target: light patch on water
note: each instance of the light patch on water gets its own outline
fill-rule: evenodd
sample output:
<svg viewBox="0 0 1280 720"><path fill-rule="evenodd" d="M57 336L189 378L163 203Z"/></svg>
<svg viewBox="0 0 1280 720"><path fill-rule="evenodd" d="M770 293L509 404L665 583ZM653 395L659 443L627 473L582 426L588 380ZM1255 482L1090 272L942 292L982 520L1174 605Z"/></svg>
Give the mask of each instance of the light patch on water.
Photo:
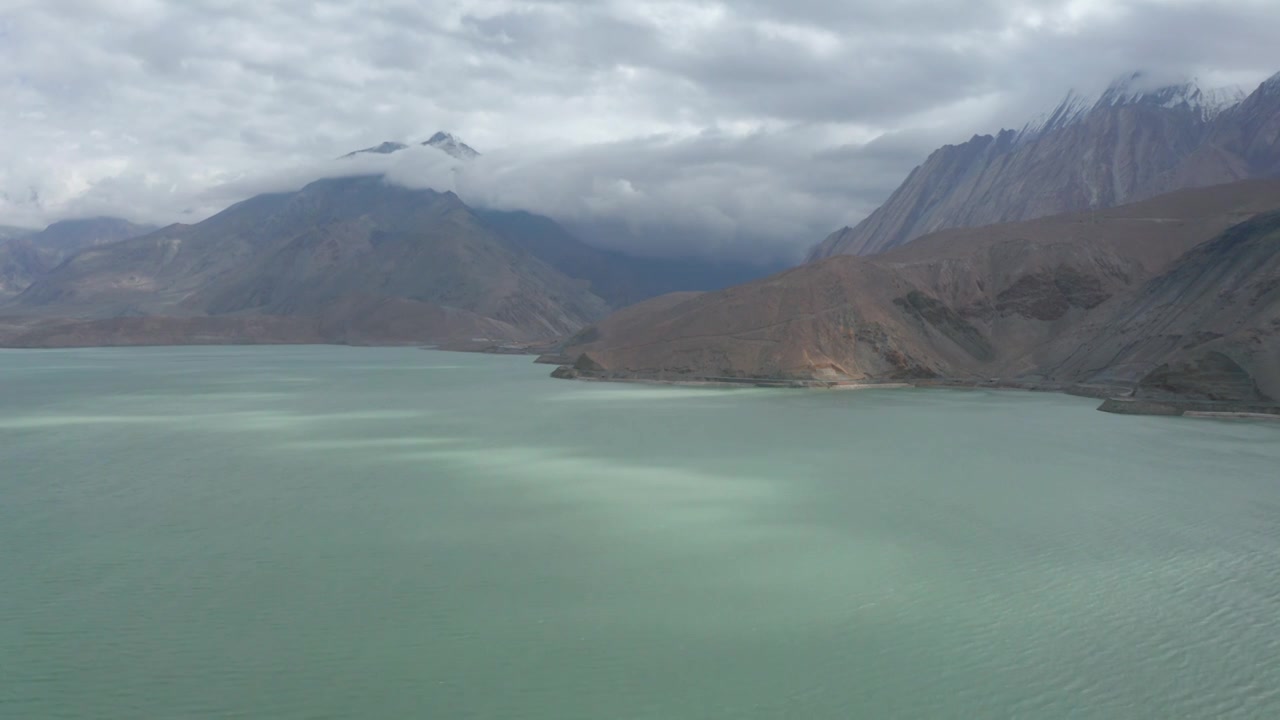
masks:
<svg viewBox="0 0 1280 720"><path fill-rule="evenodd" d="M144 425L197 424L201 430L268 430L293 428L315 424L370 421L418 419L430 415L430 411L376 410L331 413L298 413L286 411L272 411L257 410L249 411L167 414L123 414L105 415L77 414L34 414L0 418L0 430L39 430L66 427L101 425Z"/></svg>
<svg viewBox="0 0 1280 720"><path fill-rule="evenodd" d="M580 456L549 449L519 446L497 448L451 449L422 453L423 460L447 461L498 476L531 492L550 494L562 499L596 503L600 508L619 512L654 530L679 522L703 522L736 517L747 507L765 504L778 498L778 486L756 478L720 475L687 468L674 468L627 463L618 460Z"/></svg>
<svg viewBox="0 0 1280 720"><path fill-rule="evenodd" d="M145 424L165 422L171 420L171 416L115 415L82 415L61 414L57 415L34 415L0 418L0 429L16 430L57 428L90 425L125 424Z"/></svg>
<svg viewBox="0 0 1280 720"><path fill-rule="evenodd" d="M650 627L658 626L685 637L702 637L758 631L895 622L930 595L919 578L920 559L890 538L848 532L841 528L799 523L776 514L799 499L791 482L575 455L546 448L517 447L450 449L394 454L400 460L434 464L445 462L462 468L458 474L474 484L486 476L500 483L486 489L506 495L516 488L545 509L560 506L574 519L571 526L601 526L611 538L600 550L624 554L642 576L653 572L655 592L680 578L680 591L691 596L680 615L665 612L661 602L647 603L643 597L610 599L629 608L627 618L609 620ZM566 603L561 609L566 618L590 616L595 610L590 604ZM779 616L778 607L790 607L792 614ZM614 542L626 550L609 550Z"/></svg>
<svg viewBox="0 0 1280 720"><path fill-rule="evenodd" d="M112 399L113 404L124 402L134 405L146 407L155 405L180 403L184 407L195 405L205 405L210 403L229 404L262 404L280 400L281 398L294 397L295 393L271 391L249 391L217 390L206 392L194 392L185 388L169 394L149 393L132 393L126 397Z"/></svg>
<svg viewBox="0 0 1280 720"><path fill-rule="evenodd" d="M612 402L625 401L646 402L670 400L722 398L731 395L735 398L779 391L773 389L749 387L738 388L643 385L638 384L633 386L620 385L605 387L576 390L552 396L550 400L574 402Z"/></svg>
<svg viewBox="0 0 1280 720"><path fill-rule="evenodd" d="M344 438L290 442L282 444L281 448L296 450L353 450L370 449L368 450L414 448L456 444L464 442L463 439L442 437L387 437L383 438Z"/></svg>
<svg viewBox="0 0 1280 720"><path fill-rule="evenodd" d="M320 378L309 376L263 373L250 373L236 378L201 380L212 385L231 385L242 386L246 384L308 384L319 382ZM200 370L176 372L172 374L200 374Z"/></svg>

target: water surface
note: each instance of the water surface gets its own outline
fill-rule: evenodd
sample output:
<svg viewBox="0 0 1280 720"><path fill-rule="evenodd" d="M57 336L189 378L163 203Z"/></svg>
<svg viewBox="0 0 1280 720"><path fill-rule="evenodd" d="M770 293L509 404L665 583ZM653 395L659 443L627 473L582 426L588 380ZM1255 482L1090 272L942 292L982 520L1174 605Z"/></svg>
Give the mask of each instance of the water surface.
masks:
<svg viewBox="0 0 1280 720"><path fill-rule="evenodd" d="M1011 392L714 390L554 381L527 359L391 349L301 347L0 351L0 718L655 718L1277 718L1280 708L1280 428L1274 425L1105 415L1088 399Z"/></svg>

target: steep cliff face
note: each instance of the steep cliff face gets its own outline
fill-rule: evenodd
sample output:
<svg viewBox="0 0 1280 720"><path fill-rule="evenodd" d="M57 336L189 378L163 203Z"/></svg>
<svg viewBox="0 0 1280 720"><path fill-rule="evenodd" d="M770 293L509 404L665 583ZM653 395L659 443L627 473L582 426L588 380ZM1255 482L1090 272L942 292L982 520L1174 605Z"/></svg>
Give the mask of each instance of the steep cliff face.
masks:
<svg viewBox="0 0 1280 720"><path fill-rule="evenodd" d="M873 255L940 229L978 226L1116 206L1174 190L1280 175L1280 76L1270 79L1242 101L1212 96L1189 84L1142 91L1135 88L1142 78L1136 76L1117 83L1092 104L1072 95L1042 123L943 147L916 168L884 204L854 228L843 228L826 238L810 255L810 262L837 254Z"/></svg>
<svg viewBox="0 0 1280 720"><path fill-rule="evenodd" d="M1163 363L1180 359L1168 351L1196 333L1209 332L1234 312L1252 329L1280 322L1269 299L1280 285L1258 251L1221 247L1204 257L1183 254L1261 212L1280 208L1280 181L1249 181L1230 185L1182 191L1106 211L936 233L875 257L838 256L725 291L653 300L607 318L572 341L565 354L596 369L582 374L671 378L724 377L856 380L887 380L938 377L973 380L993 378L1085 382L1116 380L1102 372L1130 364L1126 378L1133 381ZM1219 267L1217 272L1196 281L1204 290L1187 296L1186 281L1163 280L1170 288L1159 297L1186 297L1205 317L1189 323L1172 345L1162 340L1129 361L1121 351L1136 337L1156 337L1166 332L1144 326L1125 331L1126 323L1156 322L1156 309L1174 300L1147 300L1145 283L1172 268ZM1215 295L1228 287L1242 305L1226 305ZM1228 257L1242 258L1229 272L1223 264ZM1269 394L1270 381L1259 376L1260 391ZM1239 361L1249 369L1256 361Z"/></svg>

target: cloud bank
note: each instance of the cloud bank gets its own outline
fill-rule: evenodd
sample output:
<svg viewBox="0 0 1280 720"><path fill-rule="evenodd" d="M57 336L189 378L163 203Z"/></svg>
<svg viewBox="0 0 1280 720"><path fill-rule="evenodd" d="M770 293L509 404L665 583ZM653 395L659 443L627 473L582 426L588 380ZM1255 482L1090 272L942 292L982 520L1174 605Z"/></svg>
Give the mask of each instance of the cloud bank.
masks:
<svg viewBox="0 0 1280 720"><path fill-rule="evenodd" d="M1070 88L1092 93L1117 75L1144 68L1170 77L1198 77L1204 85L1253 84L1276 71L1274 28L1280 27L1280 9L1272 0L976 0L972 3L737 0L735 3L678 0L11 0L0 10L0 224L38 225L65 217L110 214L147 222L196 221L259 190L282 189L366 162L400 182L450 184L468 203L551 214L589 236L592 242L651 254L717 254L750 259L794 257L832 229L865 216L939 143L961 142L974 133L1018 126L1052 105ZM349 161L337 170L333 157L383 140L421 141L438 129L450 129L486 155L461 171L419 149L394 159Z"/></svg>

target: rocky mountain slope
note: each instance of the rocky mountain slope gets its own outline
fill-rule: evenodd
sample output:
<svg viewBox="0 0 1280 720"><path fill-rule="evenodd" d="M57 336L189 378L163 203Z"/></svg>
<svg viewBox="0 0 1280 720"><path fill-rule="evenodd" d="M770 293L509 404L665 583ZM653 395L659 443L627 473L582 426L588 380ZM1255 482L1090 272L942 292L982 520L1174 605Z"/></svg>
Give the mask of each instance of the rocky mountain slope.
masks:
<svg viewBox="0 0 1280 720"><path fill-rule="evenodd" d="M1073 332L1056 342L1052 352L1063 359L1045 369L1047 377L1092 382L1138 382L1138 396L1156 399L1174 397L1209 401L1256 402L1280 401L1280 212L1271 212L1231 228L1211 241L1197 246L1177 260L1165 272L1108 306Z"/></svg>
<svg viewBox="0 0 1280 720"><path fill-rule="evenodd" d="M477 336L506 340L536 339L571 332L604 314L608 306L588 290L585 282L570 278L492 233L454 194L394 187L373 176L318 181L296 192L257 196L193 226L175 225L141 237L89 249L68 259L0 309L0 315L22 318L9 323L30 338L33 318L71 318L98 324L75 331L91 336L104 320L124 316L211 317L264 316L303 319L318 326L319 338L342 342L406 342ZM135 341L183 341L168 335Z"/></svg>
<svg viewBox="0 0 1280 720"><path fill-rule="evenodd" d="M658 298L616 314L577 335L565 350L579 374L619 378L753 378L872 381L936 378L982 382L993 379L1076 382L1107 381L1099 371L1117 363L1084 356L1066 363L1082 347L1110 348L1117 341L1093 340L1104 328L1124 327L1113 318L1149 288L1146 282L1171 268L1198 264L1194 248L1258 214L1280 208L1280 180L1247 182L1178 192L1102 212L1061 215L1038 220L940 232L874 257L837 256L719 292ZM1244 310L1213 295L1221 286L1194 297L1206 311L1205 332L1223 315ZM1261 292L1237 279L1231 286L1245 305ZM1154 351L1134 361L1145 373L1161 355ZM1261 325L1276 319L1272 306L1257 307ZM1267 288L1267 269L1250 281Z"/></svg>
<svg viewBox="0 0 1280 720"><path fill-rule="evenodd" d="M86 248L139 236L154 230L154 226L135 224L119 218L95 218L64 221L52 224L42 231L15 232L9 237L0 236L0 299L13 296L21 292L72 254Z"/></svg>
<svg viewBox="0 0 1280 720"><path fill-rule="evenodd" d="M841 254L865 255L885 251L937 230L1032 219L1061 213L1113 207L1175 190L1280 175L1280 74L1270 79L1241 101L1230 95L1208 93L1191 84L1145 89L1140 74L1115 83L1093 103L1072 95L1044 120L1018 131L1004 130L994 136L977 136L959 145L947 145L933 152L876 211L854 227L835 231L810 253L810 261Z"/></svg>

